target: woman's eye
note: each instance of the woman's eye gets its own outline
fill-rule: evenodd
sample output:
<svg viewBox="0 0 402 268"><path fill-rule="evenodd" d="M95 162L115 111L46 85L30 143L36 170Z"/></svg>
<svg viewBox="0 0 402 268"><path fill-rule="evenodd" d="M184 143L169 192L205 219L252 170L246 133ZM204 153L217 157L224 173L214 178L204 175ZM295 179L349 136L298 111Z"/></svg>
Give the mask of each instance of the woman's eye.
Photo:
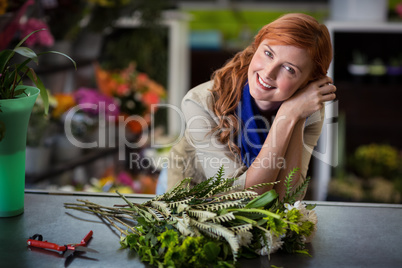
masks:
<svg viewBox="0 0 402 268"><path fill-rule="evenodd" d="M292 74L295 74L295 70L292 68L288 66L284 66L285 69Z"/></svg>
<svg viewBox="0 0 402 268"><path fill-rule="evenodd" d="M265 53L268 57L272 58L273 56L273 54L269 51L265 51Z"/></svg>

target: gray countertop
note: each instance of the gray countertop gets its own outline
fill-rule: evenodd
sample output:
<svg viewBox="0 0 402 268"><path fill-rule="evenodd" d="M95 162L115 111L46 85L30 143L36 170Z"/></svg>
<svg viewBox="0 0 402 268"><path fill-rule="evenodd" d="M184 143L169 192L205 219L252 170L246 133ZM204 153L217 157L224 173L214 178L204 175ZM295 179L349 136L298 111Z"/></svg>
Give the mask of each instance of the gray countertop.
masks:
<svg viewBox="0 0 402 268"><path fill-rule="evenodd" d="M119 238L120 234L101 221L98 216L64 208L64 202L74 202L78 199L83 199L108 206L125 202L115 195L80 193L64 193L34 192L25 193L25 210L23 214L15 217L5 218L0 218L0 257L1 267L64 267L65 258L56 252L29 248L26 243L27 238L37 233L42 234L44 239L57 244L78 243L92 229L94 238L87 245L100 253L86 253L85 256L98 259L92 260L76 257L68 267L149 267L140 262L134 251L126 249L120 249ZM239 260L239 267L267 267L274 265L281 267L325 267L402 267L402 205L325 202L306 202L318 204L315 210L318 216L318 228L314 239L308 248L312 257L301 255L278 253L272 254L270 261L265 257L248 260ZM129 195L132 202L141 203L153 196L150 195Z"/></svg>

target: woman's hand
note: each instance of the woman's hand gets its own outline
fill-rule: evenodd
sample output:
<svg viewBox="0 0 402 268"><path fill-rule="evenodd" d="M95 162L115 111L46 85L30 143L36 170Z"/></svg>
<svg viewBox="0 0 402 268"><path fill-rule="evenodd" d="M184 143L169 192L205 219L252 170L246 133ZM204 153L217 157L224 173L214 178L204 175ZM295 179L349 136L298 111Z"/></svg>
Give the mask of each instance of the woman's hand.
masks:
<svg viewBox="0 0 402 268"><path fill-rule="evenodd" d="M335 94L336 88L332 83L334 83L330 77L326 77L324 78L310 82L304 87L296 91L297 92L282 104L281 108L287 109L295 116L299 119L303 119L309 116L315 112L320 110L324 107L324 102L335 100L336 96Z"/></svg>

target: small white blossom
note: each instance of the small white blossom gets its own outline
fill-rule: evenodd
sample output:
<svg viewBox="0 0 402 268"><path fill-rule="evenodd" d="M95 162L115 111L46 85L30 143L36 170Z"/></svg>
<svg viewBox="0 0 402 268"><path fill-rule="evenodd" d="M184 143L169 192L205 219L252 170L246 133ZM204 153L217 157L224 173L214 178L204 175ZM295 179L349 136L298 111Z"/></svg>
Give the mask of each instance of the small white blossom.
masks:
<svg viewBox="0 0 402 268"><path fill-rule="evenodd" d="M247 245L251 244L252 238L253 237L252 233L247 231L248 232L243 232L236 234L236 237L239 242L239 245L242 246L249 246Z"/></svg>
<svg viewBox="0 0 402 268"><path fill-rule="evenodd" d="M307 215L308 221L309 221L315 224L315 226L318 222L318 219L316 214L314 210L309 210L307 211Z"/></svg>
<svg viewBox="0 0 402 268"><path fill-rule="evenodd" d="M302 241L305 243L310 243L315 235L317 229L317 225L318 219L316 214L314 210L310 210L306 209L306 204L305 204L300 201L296 201L293 205L288 204L288 203L284 204L285 208L285 213L287 213L293 209L297 209L301 214L300 222L297 224L300 225L304 222L309 221L313 223L314 224L314 228L310 236L306 237L302 236Z"/></svg>
<svg viewBox="0 0 402 268"><path fill-rule="evenodd" d="M313 231L312 232L310 236L306 237L305 243L310 243L314 237L317 230L317 227L318 219L316 214L315 211L311 210L309 210L307 215L308 221L312 222L314 225Z"/></svg>
<svg viewBox="0 0 402 268"><path fill-rule="evenodd" d="M282 241L280 237L277 236L270 233L266 233L266 235L267 245L258 250L257 251L256 253L262 256L268 255L274 253L281 248L284 242ZM260 241L262 245L263 244L265 243L262 237Z"/></svg>

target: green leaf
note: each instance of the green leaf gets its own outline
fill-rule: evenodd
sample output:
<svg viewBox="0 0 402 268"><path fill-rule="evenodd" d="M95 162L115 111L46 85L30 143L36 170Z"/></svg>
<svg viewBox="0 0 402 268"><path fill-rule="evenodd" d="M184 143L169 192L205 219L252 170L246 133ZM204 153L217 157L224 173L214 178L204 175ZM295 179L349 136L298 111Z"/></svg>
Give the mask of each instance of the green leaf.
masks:
<svg viewBox="0 0 402 268"><path fill-rule="evenodd" d="M220 247L217 246L215 242L208 242L204 245L203 249L205 256L208 261L212 262L216 261L219 255L220 251Z"/></svg>
<svg viewBox="0 0 402 268"><path fill-rule="evenodd" d="M306 250L294 250L293 252L295 253L307 255L307 256L312 257L308 252L308 250L304 249Z"/></svg>
<svg viewBox="0 0 402 268"><path fill-rule="evenodd" d="M257 222L253 220L248 217L243 216L239 215L235 215L236 220L237 219L253 225L257 225Z"/></svg>
<svg viewBox="0 0 402 268"><path fill-rule="evenodd" d="M32 32L26 36L17 44L15 48L17 48L21 46L29 37L37 32L44 30L47 30L44 28L40 29L37 30Z"/></svg>
<svg viewBox="0 0 402 268"><path fill-rule="evenodd" d="M177 232L173 230L168 230L164 232L159 236L158 235L157 240L161 242L161 246L162 248L166 247L167 248L176 246L179 242L179 237Z"/></svg>
<svg viewBox="0 0 402 268"><path fill-rule="evenodd" d="M250 213L258 213L271 217L279 219L280 217L281 216L277 214L269 211L268 210L253 208L239 208L235 209L231 209L228 211L236 211Z"/></svg>
<svg viewBox="0 0 402 268"><path fill-rule="evenodd" d="M37 64L38 64L38 56L34 51L27 47L17 47L19 48L15 48L14 51L22 56L26 57L33 61Z"/></svg>
<svg viewBox="0 0 402 268"><path fill-rule="evenodd" d="M76 70L77 68L76 63L72 58L65 54L61 52L55 51L45 51L47 52L42 52L38 54L38 56L40 55L52 53L54 54L58 54L63 56L69 59L73 64Z"/></svg>
<svg viewBox="0 0 402 268"><path fill-rule="evenodd" d="M258 208L267 206L270 203L275 200L278 196L278 195L274 189L268 191L252 200L244 207L247 208Z"/></svg>
<svg viewBox="0 0 402 268"><path fill-rule="evenodd" d="M48 93L44 85L38 76L36 76L35 72L30 67L30 72L27 73L27 76L33 81L36 86L40 91L40 93L43 103L45 110L45 115L49 114L48 113L49 107L49 102Z"/></svg>
<svg viewBox="0 0 402 268"><path fill-rule="evenodd" d="M308 210L312 210L318 205L314 204L306 204L306 209Z"/></svg>
<svg viewBox="0 0 402 268"><path fill-rule="evenodd" d="M3 74L5 69L9 62L12 57L13 57L14 53L12 50L8 49L0 52L0 73Z"/></svg>

